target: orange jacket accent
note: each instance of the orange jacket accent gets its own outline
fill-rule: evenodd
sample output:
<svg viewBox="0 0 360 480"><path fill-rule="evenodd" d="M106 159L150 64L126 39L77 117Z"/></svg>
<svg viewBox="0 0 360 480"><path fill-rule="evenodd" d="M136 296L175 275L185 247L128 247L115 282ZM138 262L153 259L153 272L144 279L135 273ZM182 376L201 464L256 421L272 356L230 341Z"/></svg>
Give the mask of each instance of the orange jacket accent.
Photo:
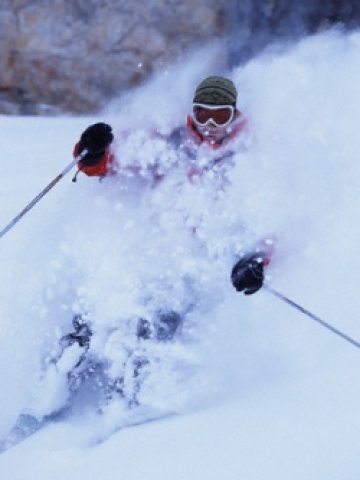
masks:
<svg viewBox="0 0 360 480"><path fill-rule="evenodd" d="M107 150L106 150L101 160L94 165L88 166L84 165L81 160L78 162L78 166L79 170L89 176L104 176L109 173L110 167L114 159L112 154ZM79 154L78 147L79 143L77 143L74 148L73 152L74 158Z"/></svg>

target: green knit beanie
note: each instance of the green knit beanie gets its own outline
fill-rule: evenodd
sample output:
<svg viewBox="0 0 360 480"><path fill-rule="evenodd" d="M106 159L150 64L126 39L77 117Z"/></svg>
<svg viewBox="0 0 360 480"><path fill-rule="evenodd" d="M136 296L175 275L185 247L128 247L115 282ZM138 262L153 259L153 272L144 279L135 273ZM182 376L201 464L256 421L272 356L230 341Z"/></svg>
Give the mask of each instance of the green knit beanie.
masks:
<svg viewBox="0 0 360 480"><path fill-rule="evenodd" d="M225 77L217 76L209 76L200 83L197 88L193 100L194 103L200 103L210 105L231 105L236 106L237 92L236 88L233 82Z"/></svg>

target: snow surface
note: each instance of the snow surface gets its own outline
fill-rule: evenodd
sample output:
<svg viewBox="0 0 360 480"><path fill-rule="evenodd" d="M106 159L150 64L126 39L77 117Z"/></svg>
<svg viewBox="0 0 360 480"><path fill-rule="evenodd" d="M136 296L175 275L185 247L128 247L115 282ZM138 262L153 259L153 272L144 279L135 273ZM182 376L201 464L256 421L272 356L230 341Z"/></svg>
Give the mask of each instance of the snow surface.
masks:
<svg viewBox="0 0 360 480"><path fill-rule="evenodd" d="M80 400L76 414L53 423L0 455L0 479L140 479L205 480L315 479L354 480L360 476L359 351L264 290L249 298L235 292L229 282L229 272L237 251L266 236L276 236L276 252L268 273L268 283L353 337L360 340L358 285L360 137L358 130L360 122L360 33L345 34L334 30L288 47L277 47L230 73L239 88L240 106L249 117L254 138L248 150L239 152L224 191L218 191L218 179L209 175L193 185L181 182L181 173L171 174L156 190L133 178L107 179L102 182L79 175L76 185L69 174L1 240L0 341L0 438L5 436L22 410L44 415L66 402L67 391L63 375L47 360L56 353L58 339L70 329L72 314L85 311L94 328L93 351L109 363L114 378L127 352L134 347L134 323L138 315L149 315L160 305L189 311L180 335L171 343L147 347L154 364L140 397L146 407L168 416L156 422L122 429L131 416L119 399L113 399L100 416L90 398ZM0 117L2 172L0 179L0 222L4 227L35 195L71 161L72 145L86 125L102 119L119 131L130 125L139 131L123 149L124 160L150 164L157 154L166 170L172 165L174 153L145 134L152 121L165 130L182 122L189 106L194 85L216 67L217 46L194 54L124 100L114 102L99 118L30 118Z"/></svg>

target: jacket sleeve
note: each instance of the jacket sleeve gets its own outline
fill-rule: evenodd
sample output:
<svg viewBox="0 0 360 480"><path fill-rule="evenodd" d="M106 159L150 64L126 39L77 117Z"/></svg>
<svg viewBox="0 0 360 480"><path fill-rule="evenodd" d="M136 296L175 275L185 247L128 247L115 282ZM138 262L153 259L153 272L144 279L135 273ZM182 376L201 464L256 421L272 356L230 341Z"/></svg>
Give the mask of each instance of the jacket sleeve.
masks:
<svg viewBox="0 0 360 480"><path fill-rule="evenodd" d="M87 160L85 165L81 159L78 163L78 167L79 171L83 172L88 176L97 176L101 177L106 175L111 172L111 166L114 162L114 158L113 153L112 155L108 148L101 156L96 158L92 162L91 160ZM79 142L74 146L73 155L75 158L79 155Z"/></svg>
<svg viewBox="0 0 360 480"><path fill-rule="evenodd" d="M267 267L271 262L274 254L276 237L267 237L260 240L254 244L254 246L241 256L257 257L261 258L264 267Z"/></svg>

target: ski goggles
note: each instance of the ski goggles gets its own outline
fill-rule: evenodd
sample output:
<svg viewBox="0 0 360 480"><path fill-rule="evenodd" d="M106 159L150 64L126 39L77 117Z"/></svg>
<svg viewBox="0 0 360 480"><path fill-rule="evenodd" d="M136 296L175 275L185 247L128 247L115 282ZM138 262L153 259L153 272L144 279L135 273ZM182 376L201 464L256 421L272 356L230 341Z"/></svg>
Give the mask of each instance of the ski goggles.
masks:
<svg viewBox="0 0 360 480"><path fill-rule="evenodd" d="M235 111L235 107L231 105L214 105L214 106L197 103L193 103L193 119L197 125L204 126L211 122L218 127L224 127L231 123L234 117Z"/></svg>

